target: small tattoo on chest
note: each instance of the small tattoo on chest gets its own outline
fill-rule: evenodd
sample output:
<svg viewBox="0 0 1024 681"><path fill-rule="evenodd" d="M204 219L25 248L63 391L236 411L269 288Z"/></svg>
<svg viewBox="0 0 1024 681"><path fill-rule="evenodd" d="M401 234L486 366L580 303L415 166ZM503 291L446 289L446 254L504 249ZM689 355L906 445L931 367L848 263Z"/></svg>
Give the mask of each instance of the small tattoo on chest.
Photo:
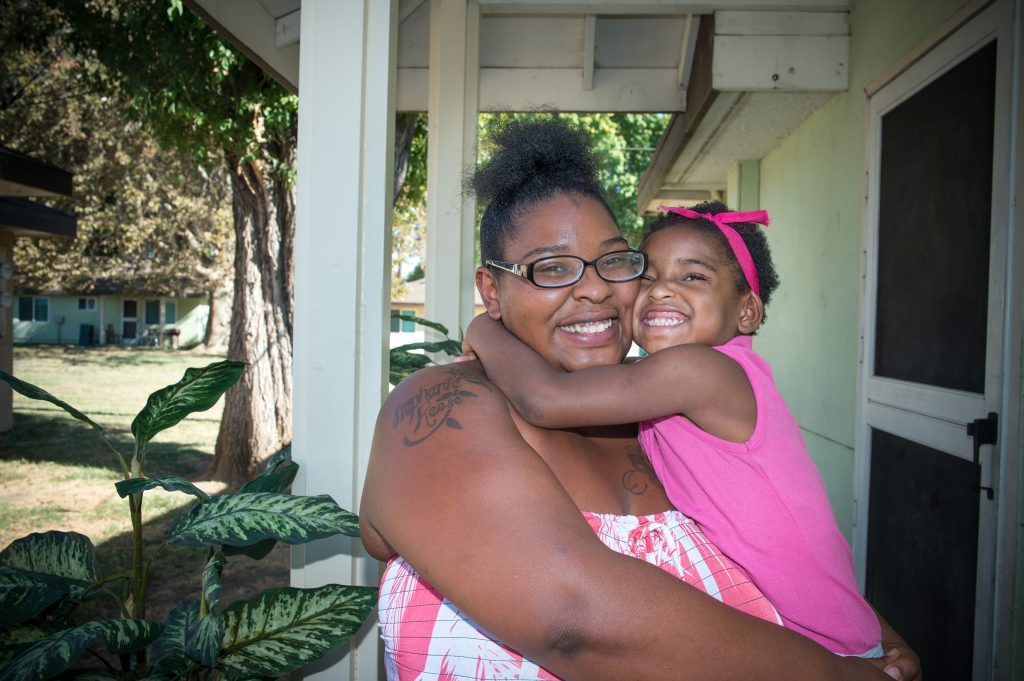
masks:
<svg viewBox="0 0 1024 681"><path fill-rule="evenodd" d="M408 447L414 446L423 442L429 438L443 426L458 430L462 430L462 425L453 415L455 408L478 394L466 389L468 384L480 385L490 390L490 386L476 373L457 367L451 367L446 372L446 378L432 385L421 387L417 393L397 406L393 415L393 429L405 428L407 432L403 436L403 444Z"/></svg>
<svg viewBox="0 0 1024 681"><path fill-rule="evenodd" d="M630 447L625 451L630 467L622 474L622 482L624 489L634 495L643 494L652 484L661 490L662 486L649 460L639 447Z"/></svg>

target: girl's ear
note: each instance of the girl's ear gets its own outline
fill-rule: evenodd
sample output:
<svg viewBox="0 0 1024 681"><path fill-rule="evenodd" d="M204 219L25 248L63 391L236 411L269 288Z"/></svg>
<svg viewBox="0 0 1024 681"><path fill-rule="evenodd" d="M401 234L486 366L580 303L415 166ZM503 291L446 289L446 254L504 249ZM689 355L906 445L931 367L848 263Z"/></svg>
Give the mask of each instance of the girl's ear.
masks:
<svg viewBox="0 0 1024 681"><path fill-rule="evenodd" d="M497 281L493 271L484 266L476 268L475 277L475 282L484 306L489 317L494 320L501 320L501 315Z"/></svg>
<svg viewBox="0 0 1024 681"><path fill-rule="evenodd" d="M762 300L757 294L750 290L743 296L743 304L737 326L738 333L745 335L751 335L756 332L763 320L764 316L764 306Z"/></svg>

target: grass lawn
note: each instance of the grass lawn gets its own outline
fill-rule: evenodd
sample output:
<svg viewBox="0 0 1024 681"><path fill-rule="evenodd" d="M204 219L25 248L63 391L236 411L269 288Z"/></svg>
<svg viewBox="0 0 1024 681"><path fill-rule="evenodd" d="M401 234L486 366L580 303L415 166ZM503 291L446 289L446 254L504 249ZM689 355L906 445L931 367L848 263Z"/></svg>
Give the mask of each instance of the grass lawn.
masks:
<svg viewBox="0 0 1024 681"><path fill-rule="evenodd" d="M0 435L0 548L29 533L53 529L82 532L97 545L97 558L102 574L111 574L129 566L131 543L127 501L118 497L113 484L121 477L119 463L91 429L50 403L28 399L14 393L14 429ZM131 454L131 422L145 404L149 394L180 379L188 366L203 366L224 358L219 356L151 349L82 348L69 346L16 346L13 375L40 387L83 412L107 430L108 436L128 461ZM190 415L181 424L157 435L148 447L146 475L174 474L185 478L212 494L222 491L223 485L202 479L212 459L222 408L222 401L208 411ZM198 594L200 575L206 556L205 550L166 546L152 568L147 618L159 620L180 601ZM259 563L244 557L231 558L224 572L225 601L250 597L267 586L288 584L288 547L280 546ZM154 490L145 494L144 511L147 552L159 549L172 519L194 498L187 495Z"/></svg>

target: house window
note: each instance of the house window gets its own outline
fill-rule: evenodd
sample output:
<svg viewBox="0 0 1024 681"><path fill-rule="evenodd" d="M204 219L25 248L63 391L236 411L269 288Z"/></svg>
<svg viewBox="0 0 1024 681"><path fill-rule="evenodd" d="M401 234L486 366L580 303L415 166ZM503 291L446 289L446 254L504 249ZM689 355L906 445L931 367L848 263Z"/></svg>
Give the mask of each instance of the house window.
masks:
<svg viewBox="0 0 1024 681"><path fill-rule="evenodd" d="M164 309L165 324L176 324L176 301L170 300L165 302Z"/></svg>
<svg viewBox="0 0 1024 681"><path fill-rule="evenodd" d="M145 325L156 325L160 323L159 317L160 317L160 300L149 300L145 302Z"/></svg>
<svg viewBox="0 0 1024 681"><path fill-rule="evenodd" d="M49 298L44 298L27 296L23 296L18 298L18 319L22 321L49 322Z"/></svg>
<svg viewBox="0 0 1024 681"><path fill-rule="evenodd" d="M84 298L78 298L78 310L83 311L95 311L96 309L97 302L95 298Z"/></svg>
<svg viewBox="0 0 1024 681"><path fill-rule="evenodd" d="M407 333L415 331L415 322L408 320L392 317L390 331L396 333ZM414 310L402 310L392 309L392 314L397 313L403 317L410 317L414 316Z"/></svg>

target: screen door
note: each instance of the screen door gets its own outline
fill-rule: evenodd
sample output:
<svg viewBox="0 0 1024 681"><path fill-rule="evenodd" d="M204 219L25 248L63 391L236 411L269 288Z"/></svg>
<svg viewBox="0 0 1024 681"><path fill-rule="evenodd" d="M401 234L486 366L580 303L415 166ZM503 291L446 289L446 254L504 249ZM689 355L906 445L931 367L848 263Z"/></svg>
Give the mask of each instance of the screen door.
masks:
<svg viewBox="0 0 1024 681"><path fill-rule="evenodd" d="M857 568L868 599L921 656L923 676L930 681L988 679L992 668L992 617L996 505L988 490L996 486L997 426L1001 391L1003 314L1000 300L1005 282L1008 156L1008 112L1010 40L1005 30L1006 3L999 3L978 15L871 98L865 282L857 457Z"/></svg>

